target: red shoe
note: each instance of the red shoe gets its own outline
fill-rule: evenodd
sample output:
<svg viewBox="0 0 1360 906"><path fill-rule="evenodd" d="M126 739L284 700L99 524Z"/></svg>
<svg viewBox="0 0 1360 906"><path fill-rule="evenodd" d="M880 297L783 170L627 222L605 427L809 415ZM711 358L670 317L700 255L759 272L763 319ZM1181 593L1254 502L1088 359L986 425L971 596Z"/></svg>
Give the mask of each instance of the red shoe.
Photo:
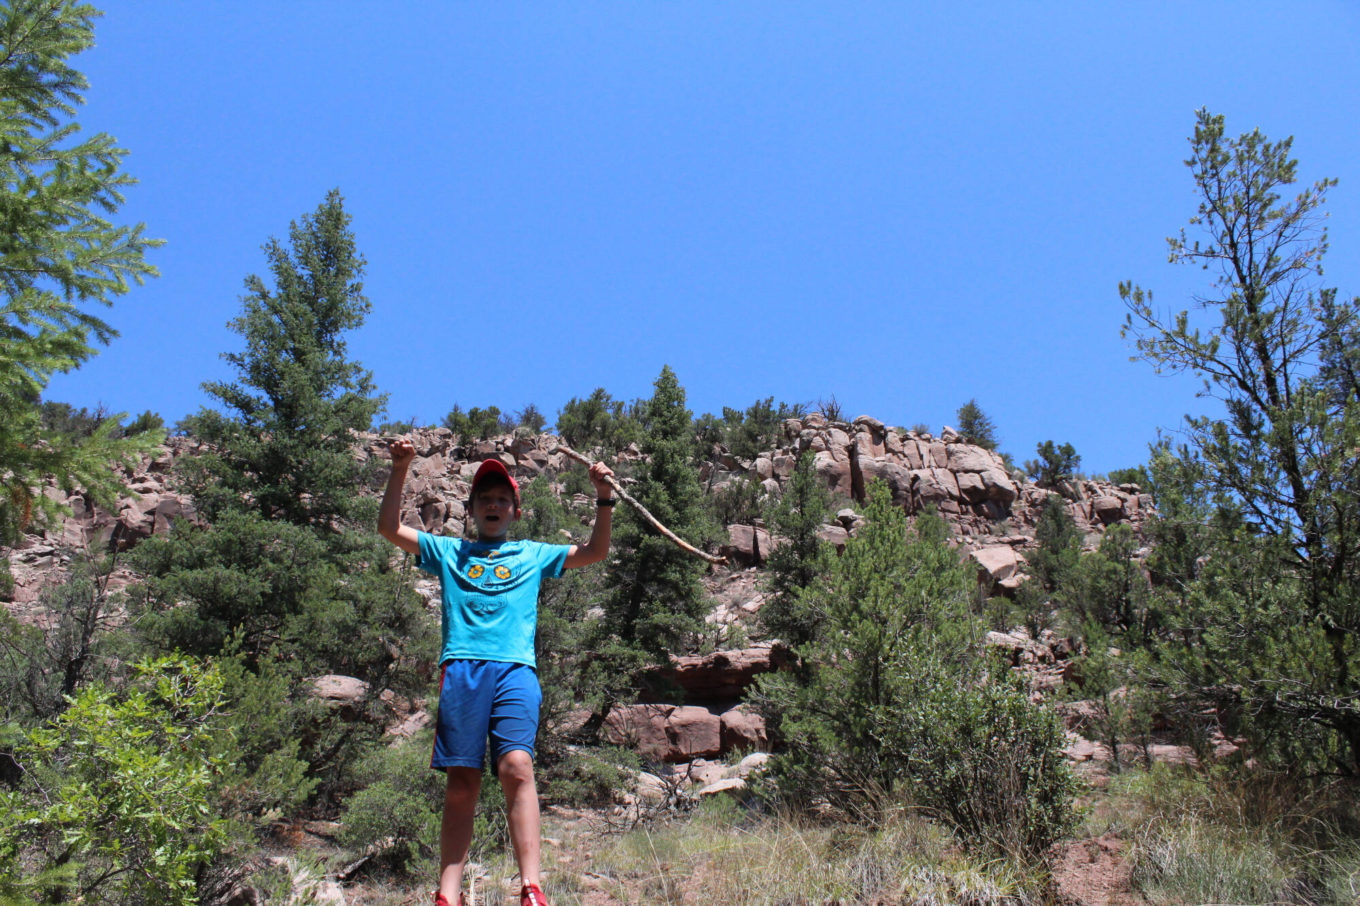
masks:
<svg viewBox="0 0 1360 906"><path fill-rule="evenodd" d="M520 900L521 906L548 906L548 902L540 886L536 884L526 884L521 888Z"/></svg>
<svg viewBox="0 0 1360 906"><path fill-rule="evenodd" d="M435 906L451 906L448 900L436 889L434 902ZM464 894L460 892L459 897L459 906L468 906Z"/></svg>

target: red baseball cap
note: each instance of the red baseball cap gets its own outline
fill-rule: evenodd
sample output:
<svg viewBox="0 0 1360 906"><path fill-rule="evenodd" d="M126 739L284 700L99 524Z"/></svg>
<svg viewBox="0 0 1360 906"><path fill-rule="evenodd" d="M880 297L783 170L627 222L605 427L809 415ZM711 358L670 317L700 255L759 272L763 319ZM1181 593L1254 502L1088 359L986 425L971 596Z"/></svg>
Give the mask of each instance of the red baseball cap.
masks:
<svg viewBox="0 0 1360 906"><path fill-rule="evenodd" d="M471 488L470 495L475 496L479 483L489 476L495 475L503 477L512 489L516 510L520 509L520 491L517 483L511 475L503 462L493 457L483 461L474 475Z"/></svg>

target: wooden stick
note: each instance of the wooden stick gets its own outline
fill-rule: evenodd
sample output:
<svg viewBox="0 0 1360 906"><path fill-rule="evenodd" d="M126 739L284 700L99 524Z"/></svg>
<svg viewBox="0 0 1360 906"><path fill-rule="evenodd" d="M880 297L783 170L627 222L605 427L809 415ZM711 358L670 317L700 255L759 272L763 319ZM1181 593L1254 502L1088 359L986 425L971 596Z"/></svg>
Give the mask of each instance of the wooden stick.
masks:
<svg viewBox="0 0 1360 906"><path fill-rule="evenodd" d="M618 481L612 475L605 478L618 496L632 507L666 538L683 550L712 564L722 565L727 563L726 557L713 555L698 549L680 538L660 522L638 501L626 492ZM592 463L582 454L564 445L558 445L550 452L559 452L589 467Z"/></svg>

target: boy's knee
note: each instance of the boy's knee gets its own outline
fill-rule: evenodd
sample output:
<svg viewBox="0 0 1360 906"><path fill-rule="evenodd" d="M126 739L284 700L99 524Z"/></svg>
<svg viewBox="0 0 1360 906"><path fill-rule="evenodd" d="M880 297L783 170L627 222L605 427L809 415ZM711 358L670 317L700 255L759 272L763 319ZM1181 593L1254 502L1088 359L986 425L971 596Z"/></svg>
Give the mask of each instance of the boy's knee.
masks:
<svg viewBox="0 0 1360 906"><path fill-rule="evenodd" d="M481 770L469 768L451 767L446 770L446 800L457 801L463 801L469 799L476 800L480 792L481 776Z"/></svg>
<svg viewBox="0 0 1360 906"><path fill-rule="evenodd" d="M533 764L531 755L525 750L516 749L506 753L498 760L497 774L503 784L512 784L531 783L533 779Z"/></svg>

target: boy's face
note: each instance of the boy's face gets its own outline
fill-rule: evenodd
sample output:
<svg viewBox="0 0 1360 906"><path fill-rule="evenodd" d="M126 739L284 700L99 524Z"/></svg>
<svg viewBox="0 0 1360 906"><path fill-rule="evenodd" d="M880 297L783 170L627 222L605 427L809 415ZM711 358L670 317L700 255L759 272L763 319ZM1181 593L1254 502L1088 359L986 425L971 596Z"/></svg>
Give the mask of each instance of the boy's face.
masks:
<svg viewBox="0 0 1360 906"><path fill-rule="evenodd" d="M503 484L487 484L478 488L472 496L472 516L480 539L485 540L499 539L505 536L511 524L519 518L515 505L514 495L511 489Z"/></svg>

